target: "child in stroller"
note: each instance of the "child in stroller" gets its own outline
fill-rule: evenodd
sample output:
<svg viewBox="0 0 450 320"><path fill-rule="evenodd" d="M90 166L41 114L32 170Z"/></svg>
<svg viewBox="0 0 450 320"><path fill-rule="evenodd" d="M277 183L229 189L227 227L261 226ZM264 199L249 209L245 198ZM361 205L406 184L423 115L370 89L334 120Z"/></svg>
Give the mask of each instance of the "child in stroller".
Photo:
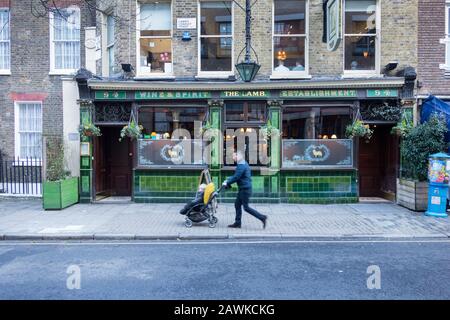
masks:
<svg viewBox="0 0 450 320"><path fill-rule="evenodd" d="M215 216L217 206L217 202L216 198L222 188L216 191L215 192L215 187L213 183L206 184L201 184L198 189L196 194L195 199L186 204L184 208L180 212L180 214L185 215L185 226L189 228L192 227L193 223L198 223L203 221L208 220L210 228L214 228L218 220Z"/></svg>
<svg viewBox="0 0 450 320"><path fill-rule="evenodd" d="M198 205L203 203L204 199L204 193L207 185L205 184L200 184L200 185L195 196L194 200L191 201L186 204L183 209L180 210L180 214L182 215L186 215L189 211L191 209Z"/></svg>

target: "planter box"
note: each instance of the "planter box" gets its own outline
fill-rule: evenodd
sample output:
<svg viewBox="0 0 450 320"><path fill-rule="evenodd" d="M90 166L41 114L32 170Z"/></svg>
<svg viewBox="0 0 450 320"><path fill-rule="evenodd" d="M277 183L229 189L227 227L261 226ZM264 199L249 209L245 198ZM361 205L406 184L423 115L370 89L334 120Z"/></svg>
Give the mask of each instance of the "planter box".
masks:
<svg viewBox="0 0 450 320"><path fill-rule="evenodd" d="M79 201L78 178L77 177L55 182L47 182L47 181L43 183L43 205L45 210L60 210L76 203Z"/></svg>
<svg viewBox="0 0 450 320"><path fill-rule="evenodd" d="M411 180L403 179L397 179L397 204L398 204L411 210L418 211L426 211L427 207L428 193L428 182L420 182Z"/></svg>

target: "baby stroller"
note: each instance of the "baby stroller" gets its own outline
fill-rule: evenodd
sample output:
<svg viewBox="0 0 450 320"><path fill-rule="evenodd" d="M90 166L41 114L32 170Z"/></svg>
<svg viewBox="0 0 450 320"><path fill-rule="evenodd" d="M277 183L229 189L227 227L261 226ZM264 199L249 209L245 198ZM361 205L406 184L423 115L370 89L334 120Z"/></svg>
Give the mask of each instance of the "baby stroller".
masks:
<svg viewBox="0 0 450 320"><path fill-rule="evenodd" d="M218 222L218 218L215 216L218 205L217 202L217 197L223 188L221 186L216 192L215 185L211 181L210 175L208 170L204 170L200 178L200 182L202 182L202 178L205 177L208 183L205 189L203 199L203 203L198 204L189 209L186 214L185 221L185 226L188 228L192 227L193 223L199 223L208 220L210 228L214 228Z"/></svg>

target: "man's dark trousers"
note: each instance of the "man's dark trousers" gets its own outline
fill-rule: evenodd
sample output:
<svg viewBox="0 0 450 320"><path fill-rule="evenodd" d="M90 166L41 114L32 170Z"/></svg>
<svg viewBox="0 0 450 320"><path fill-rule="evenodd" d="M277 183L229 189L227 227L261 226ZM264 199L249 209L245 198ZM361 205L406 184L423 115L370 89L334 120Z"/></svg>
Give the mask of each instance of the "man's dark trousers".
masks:
<svg viewBox="0 0 450 320"><path fill-rule="evenodd" d="M245 189L240 189L236 198L235 205L236 214L235 223L239 225L241 225L242 210L242 206L243 206L245 211L262 221L265 219L265 216L261 214L257 211L254 209L249 207L249 200L252 193L252 189L251 188L247 188Z"/></svg>

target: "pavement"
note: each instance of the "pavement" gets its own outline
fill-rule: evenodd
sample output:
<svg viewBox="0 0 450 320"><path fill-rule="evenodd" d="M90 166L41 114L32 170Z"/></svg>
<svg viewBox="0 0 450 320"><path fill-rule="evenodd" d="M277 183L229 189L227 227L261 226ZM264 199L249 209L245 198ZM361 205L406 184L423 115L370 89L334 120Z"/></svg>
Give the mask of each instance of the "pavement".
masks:
<svg viewBox="0 0 450 320"><path fill-rule="evenodd" d="M448 239L450 235L450 223L448 218L427 217L423 213L410 211L392 203L365 203L324 205L302 204L253 204L252 206L269 217L267 228L263 229L260 221L244 212L241 229L231 229L226 226L234 221L234 204L219 204L217 216L219 221L215 228L209 228L207 221L186 229L184 222L184 217L178 213L183 204L78 204L60 211L43 211L40 199L22 199L0 198L0 240L184 240L207 239L296 239L300 238L313 239L384 239L388 238L437 239Z"/></svg>

